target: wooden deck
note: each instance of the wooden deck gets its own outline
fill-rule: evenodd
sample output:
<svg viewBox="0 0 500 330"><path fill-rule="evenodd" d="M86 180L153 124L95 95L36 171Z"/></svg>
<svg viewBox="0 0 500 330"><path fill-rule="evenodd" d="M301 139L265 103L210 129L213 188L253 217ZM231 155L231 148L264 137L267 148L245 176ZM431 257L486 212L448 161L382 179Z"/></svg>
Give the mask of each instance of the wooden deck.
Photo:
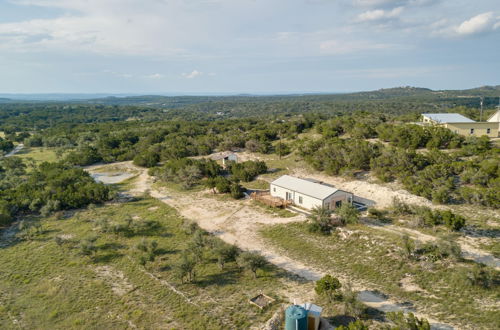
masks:
<svg viewBox="0 0 500 330"><path fill-rule="evenodd" d="M292 203L283 199L279 197L271 196L269 192L270 191L257 191L259 192L254 192L250 194L250 197L254 200L256 200L265 204L266 205L273 207L280 208L284 208Z"/></svg>

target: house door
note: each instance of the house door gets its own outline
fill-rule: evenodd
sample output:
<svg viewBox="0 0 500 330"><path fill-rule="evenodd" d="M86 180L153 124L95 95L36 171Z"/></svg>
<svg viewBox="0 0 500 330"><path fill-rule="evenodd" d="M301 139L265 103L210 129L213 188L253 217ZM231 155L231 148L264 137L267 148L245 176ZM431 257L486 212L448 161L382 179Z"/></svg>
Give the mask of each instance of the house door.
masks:
<svg viewBox="0 0 500 330"><path fill-rule="evenodd" d="M338 201L333 201L332 200L330 209L335 209L341 207L342 203L342 201L340 200Z"/></svg>

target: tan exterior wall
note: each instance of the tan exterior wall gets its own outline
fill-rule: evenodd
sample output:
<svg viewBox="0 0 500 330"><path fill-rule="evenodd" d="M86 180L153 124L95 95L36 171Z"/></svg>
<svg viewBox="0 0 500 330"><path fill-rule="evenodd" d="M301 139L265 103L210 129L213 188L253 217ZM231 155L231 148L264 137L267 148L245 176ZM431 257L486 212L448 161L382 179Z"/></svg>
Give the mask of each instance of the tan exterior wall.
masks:
<svg viewBox="0 0 500 330"><path fill-rule="evenodd" d="M353 194L351 193L346 192L342 191L337 191L336 193L330 196L323 201L323 207L327 208L332 210L336 208L336 202L349 203L351 203L353 199Z"/></svg>
<svg viewBox="0 0 500 330"><path fill-rule="evenodd" d="M278 197L282 198L282 199L291 201L295 205L308 209L312 209L316 207L323 207L331 209L335 208L335 201L352 202L353 194L342 191L338 191L330 196L323 200L319 199L291 190L287 189L271 184L270 187L270 192L271 196Z"/></svg>
<svg viewBox="0 0 500 330"><path fill-rule="evenodd" d="M485 135L489 137L499 137L499 123L489 122L476 122L472 123L448 123L441 125L458 134L465 136L475 136L479 137Z"/></svg>
<svg viewBox="0 0 500 330"><path fill-rule="evenodd" d="M500 110L496 111L488 120L488 122L498 122L496 123L500 122Z"/></svg>

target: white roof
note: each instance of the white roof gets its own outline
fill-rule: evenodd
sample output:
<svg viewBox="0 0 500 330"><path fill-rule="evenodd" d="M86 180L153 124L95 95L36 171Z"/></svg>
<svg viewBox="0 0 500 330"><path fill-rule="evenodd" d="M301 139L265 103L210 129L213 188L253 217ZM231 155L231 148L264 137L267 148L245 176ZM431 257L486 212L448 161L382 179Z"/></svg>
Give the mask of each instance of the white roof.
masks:
<svg viewBox="0 0 500 330"><path fill-rule="evenodd" d="M303 179L298 178L287 175L284 175L272 182L271 184L287 189L304 194L305 195L322 200L326 198L339 191L337 188Z"/></svg>
<svg viewBox="0 0 500 330"><path fill-rule="evenodd" d="M322 312L323 308L314 304L310 303L305 303L301 305L298 305L302 307L309 312L317 315L319 317Z"/></svg>
<svg viewBox="0 0 500 330"><path fill-rule="evenodd" d="M441 123L467 123L476 122L460 114L456 113L424 113L422 115L427 117L436 122Z"/></svg>

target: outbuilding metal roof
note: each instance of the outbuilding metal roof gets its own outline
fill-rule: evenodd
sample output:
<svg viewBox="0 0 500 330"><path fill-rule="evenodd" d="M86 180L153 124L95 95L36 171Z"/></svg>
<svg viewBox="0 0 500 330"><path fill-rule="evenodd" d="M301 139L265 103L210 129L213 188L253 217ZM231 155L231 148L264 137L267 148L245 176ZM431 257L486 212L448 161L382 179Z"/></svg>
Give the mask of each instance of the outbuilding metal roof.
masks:
<svg viewBox="0 0 500 330"><path fill-rule="evenodd" d="M329 186L307 180L294 177L288 175L284 175L279 178L275 180L270 184L300 193L315 198L322 200L326 198L339 191L339 189Z"/></svg>
<svg viewBox="0 0 500 330"><path fill-rule="evenodd" d="M467 123L476 122L460 114L456 113L424 113L422 115L427 117L436 122L441 123Z"/></svg>

